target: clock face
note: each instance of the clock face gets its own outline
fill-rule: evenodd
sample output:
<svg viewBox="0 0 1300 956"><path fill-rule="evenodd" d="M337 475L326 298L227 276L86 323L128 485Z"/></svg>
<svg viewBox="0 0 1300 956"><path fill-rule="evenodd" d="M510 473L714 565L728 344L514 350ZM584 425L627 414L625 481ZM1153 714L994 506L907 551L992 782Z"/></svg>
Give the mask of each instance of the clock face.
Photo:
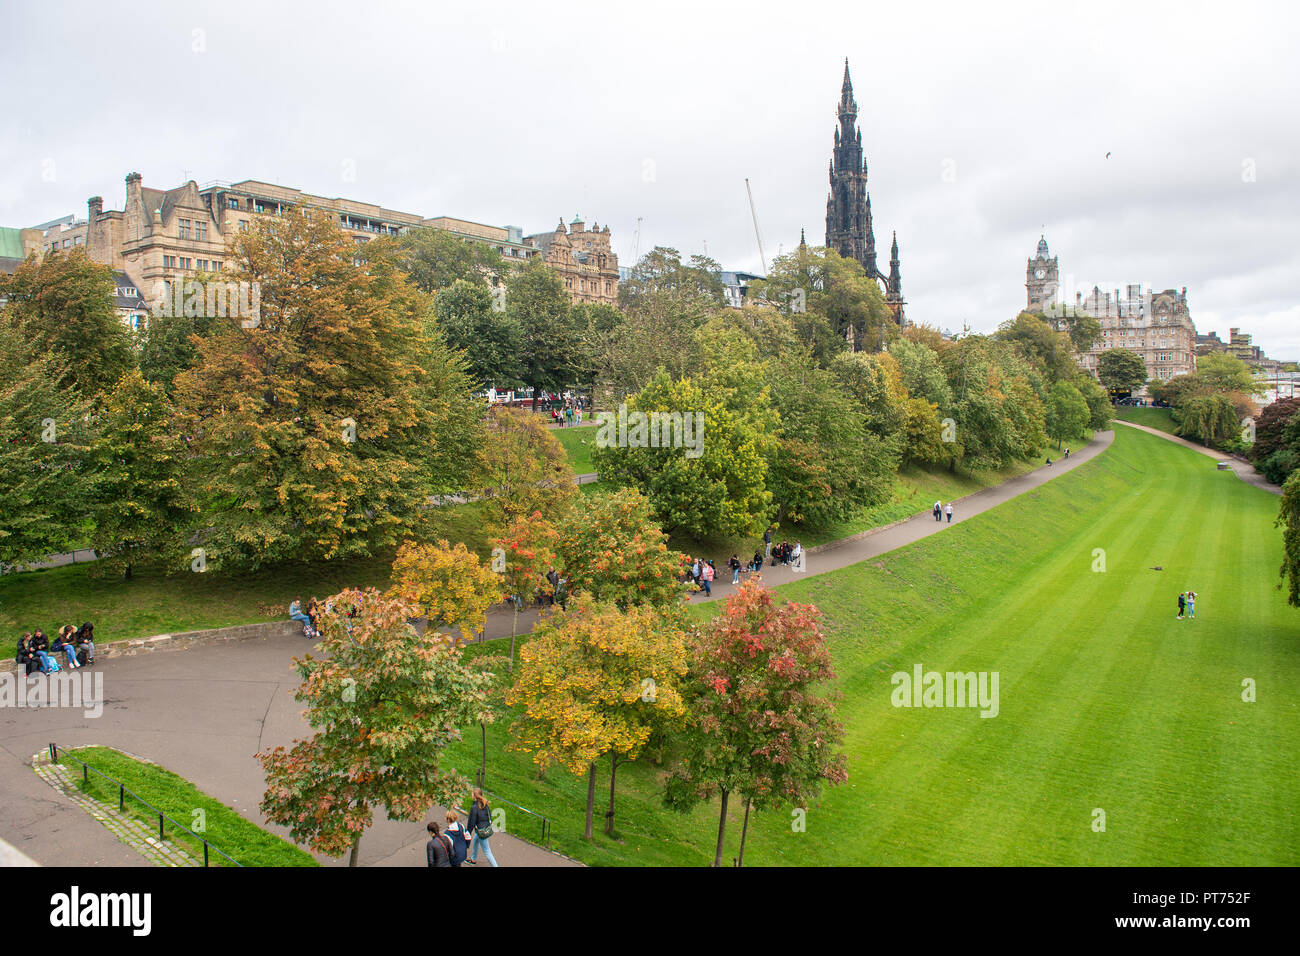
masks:
<svg viewBox="0 0 1300 956"><path fill-rule="evenodd" d="M1035 274L1036 278L1041 280L1041 279L1045 278L1046 272L1041 268L1037 270L1036 269Z"/></svg>

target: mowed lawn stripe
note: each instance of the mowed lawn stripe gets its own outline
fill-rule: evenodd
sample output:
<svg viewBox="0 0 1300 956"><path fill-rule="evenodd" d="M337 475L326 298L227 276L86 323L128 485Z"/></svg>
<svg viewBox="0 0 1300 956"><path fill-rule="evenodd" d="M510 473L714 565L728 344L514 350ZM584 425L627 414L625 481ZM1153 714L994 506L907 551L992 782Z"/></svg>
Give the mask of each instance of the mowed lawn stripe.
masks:
<svg viewBox="0 0 1300 956"><path fill-rule="evenodd" d="M1153 436L1123 432L1107 455L1033 493L877 561L780 589L789 597L821 603L832 622L832 642L843 690L852 780L810 811L807 836L762 814L746 858L860 863L1246 863L1295 861L1295 707L1288 701L1243 705L1238 670L1263 668L1281 687L1298 674L1294 635L1300 618L1270 586L1281 535L1270 526L1277 500L1213 469L1212 461ZM1000 670L1001 715L982 720L976 710L896 709L889 705L889 675L919 662L928 670ZM1192 586L1224 616L1223 633L1212 632L1205 620L1175 622L1177 592ZM1107 832L1091 831L1091 808L1107 810ZM1106 549L1107 571L1091 572L1093 547Z"/></svg>

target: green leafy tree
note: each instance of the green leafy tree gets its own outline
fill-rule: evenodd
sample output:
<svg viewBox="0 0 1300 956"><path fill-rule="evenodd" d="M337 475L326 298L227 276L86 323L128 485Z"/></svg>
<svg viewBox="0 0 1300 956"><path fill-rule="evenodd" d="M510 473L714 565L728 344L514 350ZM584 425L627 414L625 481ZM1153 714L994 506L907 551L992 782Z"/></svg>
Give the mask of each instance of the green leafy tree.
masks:
<svg viewBox="0 0 1300 956"><path fill-rule="evenodd" d="M610 803L604 832L613 834L615 779L618 762L635 760L652 736L677 724L685 716L680 684L687 669L686 633L678 618L649 607L633 607L623 611L582 598L576 607L542 622L521 650L521 667L506 698L508 705L520 708L520 717L512 724L508 749L529 754L542 771L556 763L588 779L584 838L592 840L597 762L607 753L611 758Z"/></svg>
<svg viewBox="0 0 1300 956"><path fill-rule="evenodd" d="M1300 470L1292 473L1283 486L1279 516L1274 524L1283 529L1284 550L1280 574L1282 580L1278 588L1286 588L1288 604L1300 608Z"/></svg>
<svg viewBox="0 0 1300 956"><path fill-rule="evenodd" d="M1210 391L1220 393L1241 392L1251 394L1261 387L1255 374L1239 357L1226 353L1212 352L1197 359L1195 376Z"/></svg>
<svg viewBox="0 0 1300 956"><path fill-rule="evenodd" d="M747 827L749 808L805 807L819 796L823 787L847 781L846 759L839 749L844 730L835 716L834 697L822 689L836 678L820 624L820 614L816 607L792 602L777 606L772 591L751 578L728 598L724 613L697 630L688 655L691 665L685 698L691 724L683 737L680 761L667 782L665 801L671 807L684 811L717 794L721 800L714 866L721 866L729 799L734 795L745 799ZM739 858L743 862L744 834Z"/></svg>
<svg viewBox="0 0 1300 956"><path fill-rule="evenodd" d="M52 253L41 259L29 257L9 276L0 275L0 301L7 302L0 318L20 329L38 353L57 353L67 372L59 378L66 387L73 387L89 398L111 389L136 360L131 335L116 313L113 302L114 279L110 267L90 261L81 247L66 253Z"/></svg>
<svg viewBox="0 0 1300 956"><path fill-rule="evenodd" d="M535 258L509 275L506 285L506 312L509 319L522 331L522 367L519 378L533 390L534 410L541 391L557 392L572 384L580 359L580 342L570 316L570 297L557 274L539 258Z"/></svg>
<svg viewBox="0 0 1300 956"><path fill-rule="evenodd" d="M1106 391L1092 375L1082 374L1076 377L1072 383L1083 397L1089 409L1089 418L1087 427L1095 431L1103 430L1109 428L1113 417L1114 408Z"/></svg>
<svg viewBox="0 0 1300 956"><path fill-rule="evenodd" d="M499 300L484 285L459 279L438 293L435 302L435 313L448 345L464 353L470 372L483 387L512 388L523 384L520 377L523 348L523 334L513 315L501 310L494 311L494 302Z"/></svg>
<svg viewBox="0 0 1300 956"><path fill-rule="evenodd" d="M997 337L1019 349L1050 381L1057 381L1073 376L1075 365L1072 357L1073 343L1068 335L1058 332L1042 317L1023 311L1014 319L999 326Z"/></svg>
<svg viewBox="0 0 1300 956"><path fill-rule="evenodd" d="M89 401L63 385L68 372L51 354L43 353L25 339L25 333L0 317L0 565L32 561L85 544L81 539L87 518L86 507L94 471L86 465L94 431Z"/></svg>
<svg viewBox="0 0 1300 956"><path fill-rule="evenodd" d="M185 444L172 433L171 410L163 385L148 383L138 369L127 373L105 398L92 451L96 474L92 503L95 550L105 564L131 577L133 565L157 555L171 555L170 566L175 566L177 556L187 551L186 545L196 514L193 494L186 487Z"/></svg>
<svg viewBox="0 0 1300 956"><path fill-rule="evenodd" d="M901 337L891 345L889 353L898 364L902 383L911 397L924 399L941 410L946 409L952 401L952 391L937 353L927 345Z"/></svg>
<svg viewBox="0 0 1300 956"><path fill-rule="evenodd" d="M628 400L625 419L612 412L599 414L593 462L605 481L636 488L649 498L665 532L683 531L699 538L755 533L764 525L772 497L766 486L768 451L776 421L765 398L759 407L734 400L733 389L721 383L707 389L689 379L675 381L661 371L642 391Z"/></svg>
<svg viewBox="0 0 1300 956"><path fill-rule="evenodd" d="M1229 399L1221 394L1205 394L1194 396L1186 400L1174 413L1177 434L1212 447L1221 447L1224 443L1239 438L1240 428L1235 408Z"/></svg>
<svg viewBox="0 0 1300 956"><path fill-rule="evenodd" d="M1046 435L1058 441L1058 450L1066 439L1079 437L1088 426L1091 415L1089 405L1077 388L1068 382L1058 380L1050 388L1045 417Z"/></svg>
<svg viewBox="0 0 1300 956"><path fill-rule="evenodd" d="M489 287L506 274L507 268L501 255L490 244L463 239L448 231L435 228L418 228L408 230L395 240L376 240L386 246L395 246L397 259L415 287L427 294L436 294L461 280L477 286Z"/></svg>
<svg viewBox="0 0 1300 956"><path fill-rule="evenodd" d="M337 857L350 850L349 866L356 866L361 838L372 822L375 807L384 807L390 819L419 821L432 805L455 806L468 791L470 782L442 759L447 748L461 739L464 725L494 719L488 698L494 675L478 661L467 660L454 638L430 628L421 635L406 622L418 612L415 607L370 589L345 591L330 598L321 622L320 658L309 655L294 662L302 681L294 697L306 706L305 719L315 732L311 737L258 754L266 775L266 791L259 807L271 822L288 828L293 838L324 854Z"/></svg>
<svg viewBox="0 0 1300 956"><path fill-rule="evenodd" d="M1147 372L1145 363L1139 354L1130 350L1117 348L1108 350L1102 353L1098 361L1098 377L1102 385L1111 390L1136 392L1147 382Z"/></svg>

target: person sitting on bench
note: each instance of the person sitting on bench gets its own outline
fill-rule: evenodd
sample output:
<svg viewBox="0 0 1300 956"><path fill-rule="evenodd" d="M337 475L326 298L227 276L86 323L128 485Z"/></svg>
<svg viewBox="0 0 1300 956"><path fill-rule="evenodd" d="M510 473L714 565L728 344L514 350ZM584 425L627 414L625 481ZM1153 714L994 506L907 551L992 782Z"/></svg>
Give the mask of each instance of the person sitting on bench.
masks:
<svg viewBox="0 0 1300 956"><path fill-rule="evenodd" d="M71 638L75 630L72 625L66 625L61 628L59 633L51 644L50 651L56 654L60 651L64 652L69 668L76 669L81 666L77 659L75 646L72 642Z"/></svg>
<svg viewBox="0 0 1300 956"><path fill-rule="evenodd" d="M32 646L33 636L31 632L25 632L19 640L17 647L16 662L25 669L25 676L29 676L34 672L38 672L42 670L41 660Z"/></svg>

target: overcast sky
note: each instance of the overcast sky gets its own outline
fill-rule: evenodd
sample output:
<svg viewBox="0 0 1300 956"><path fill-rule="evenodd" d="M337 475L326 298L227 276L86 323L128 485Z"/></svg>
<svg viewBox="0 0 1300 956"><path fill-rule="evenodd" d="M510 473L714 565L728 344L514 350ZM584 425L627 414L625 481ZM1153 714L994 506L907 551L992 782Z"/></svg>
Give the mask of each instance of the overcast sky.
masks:
<svg viewBox="0 0 1300 956"><path fill-rule="evenodd" d="M127 172L140 171L151 188L252 178L432 216L447 215L541 232L577 215L609 225L622 263L630 266L639 217L641 252L657 244L711 255L729 269L761 270L744 180L750 178L766 257L790 250L805 227L810 243L824 243L827 177L844 57L850 58L882 269L887 267L891 231L898 233L909 318L950 329L990 330L1025 305L1025 266L1043 230L1068 288L1187 287L1192 318L1201 332L1239 326L1276 358L1300 359L1300 123L1296 8L1286 3L802 3L432 2L22 3L0 0L0 56L10 83L0 118L0 225L28 226L74 212L84 218L89 195L121 209Z"/></svg>

